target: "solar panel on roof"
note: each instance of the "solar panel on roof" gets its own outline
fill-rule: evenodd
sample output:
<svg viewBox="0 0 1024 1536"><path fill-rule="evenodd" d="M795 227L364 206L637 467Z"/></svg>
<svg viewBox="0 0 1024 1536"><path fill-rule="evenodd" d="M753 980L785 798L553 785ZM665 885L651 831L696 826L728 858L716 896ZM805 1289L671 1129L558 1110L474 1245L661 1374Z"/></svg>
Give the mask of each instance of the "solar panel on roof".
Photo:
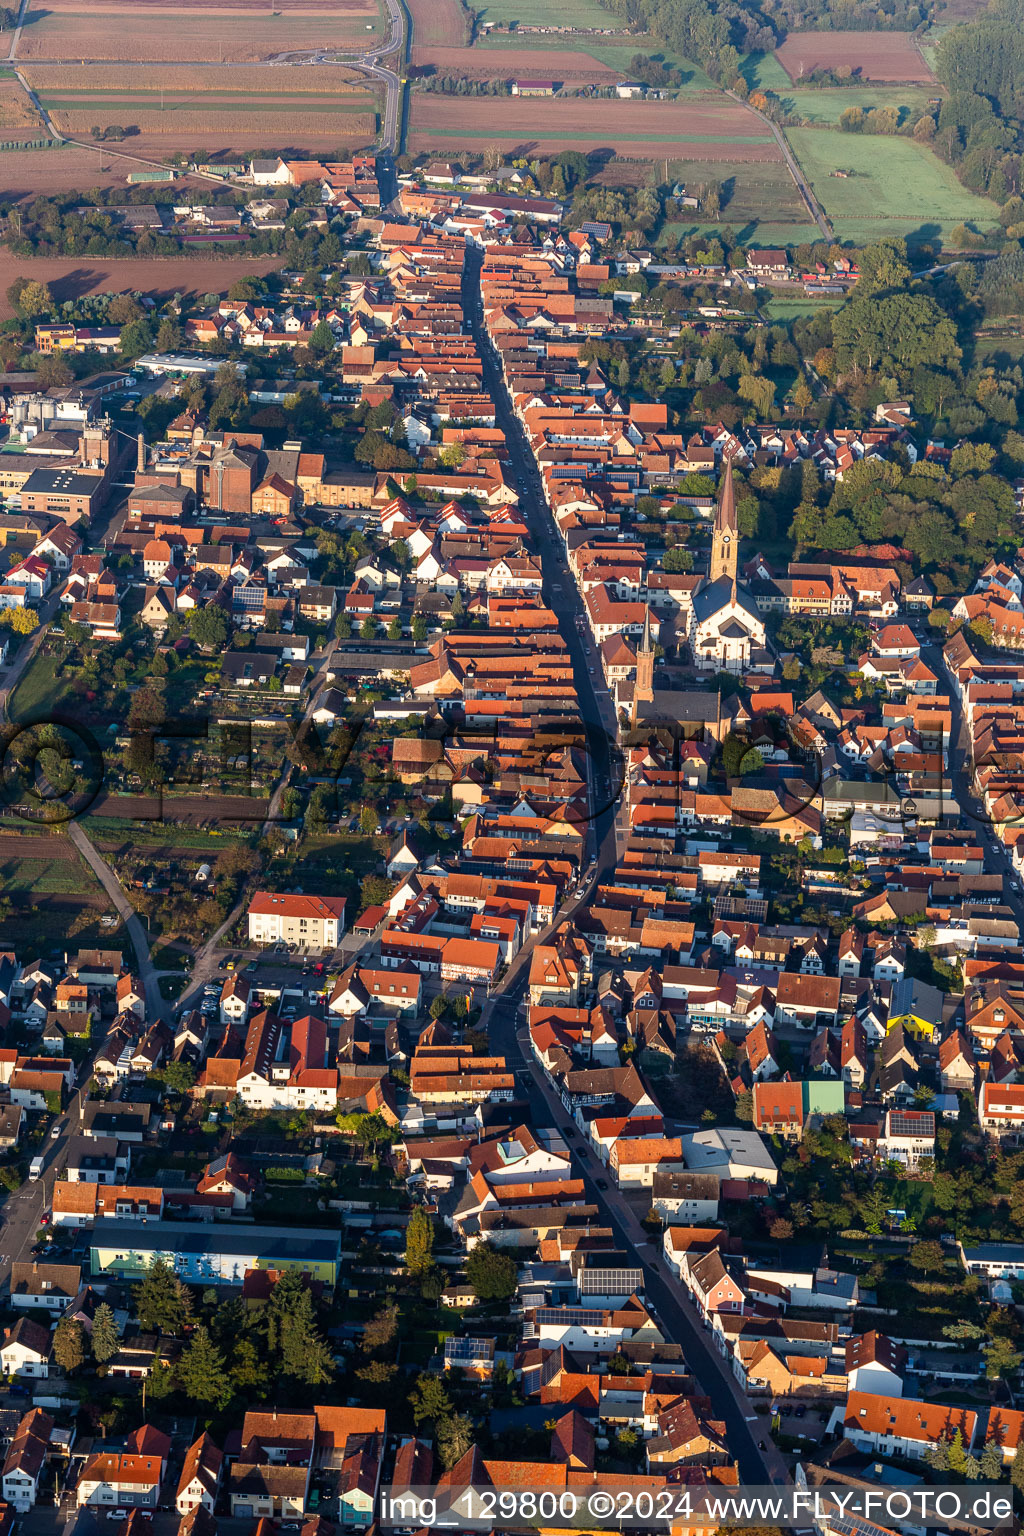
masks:
<svg viewBox="0 0 1024 1536"><path fill-rule="evenodd" d="M535 1315L538 1324L554 1324L563 1323L578 1326L600 1326L604 1317L604 1312L580 1308L540 1308Z"/></svg>

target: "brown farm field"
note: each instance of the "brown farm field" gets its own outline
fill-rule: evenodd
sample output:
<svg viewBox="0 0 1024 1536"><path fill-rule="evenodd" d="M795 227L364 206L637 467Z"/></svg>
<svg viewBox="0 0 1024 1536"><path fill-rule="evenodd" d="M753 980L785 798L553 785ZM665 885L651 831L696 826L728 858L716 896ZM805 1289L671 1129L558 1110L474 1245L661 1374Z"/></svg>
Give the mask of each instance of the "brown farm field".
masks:
<svg viewBox="0 0 1024 1536"><path fill-rule="evenodd" d="M227 75L217 66L135 66L129 71L119 65L92 65L38 64L25 66L24 73L31 87L42 95L85 94L94 92L136 95L164 91L178 95L209 92L232 96L238 93L263 97L268 95L354 97L365 93L366 77L340 66L306 66L288 69L266 65L236 66Z"/></svg>
<svg viewBox="0 0 1024 1536"><path fill-rule="evenodd" d="M466 48L470 38L470 16L462 0L407 0L407 6L412 22L413 59L416 64L422 63L420 50L436 47Z"/></svg>
<svg viewBox="0 0 1024 1536"><path fill-rule="evenodd" d="M817 68L834 68L848 65L860 79L878 81L931 83L934 77L909 34L893 32L838 31L790 32L783 44L775 50L776 57L793 82Z"/></svg>
<svg viewBox="0 0 1024 1536"><path fill-rule="evenodd" d="M90 261L61 258L21 258L4 251L0 252L0 320L10 318L12 313L5 296L7 288L20 276L50 284L57 298L61 300L97 292L139 291L167 299L178 292L199 295L224 292L240 277L254 275L261 276L284 266L284 257L246 260L235 257L188 260L167 259Z"/></svg>
<svg viewBox="0 0 1024 1536"><path fill-rule="evenodd" d="M168 104L163 112L156 105L138 108L138 97L121 101L106 97L102 106L87 102L60 108L48 106L53 122L60 132L75 138L87 138L96 121L116 121L139 131L124 142L127 149L145 158L158 158L179 150L191 152L201 145L213 146L218 151L239 151L273 147L278 153L290 153L309 148L338 149L368 145L377 133L374 113L316 112L304 101L285 112L235 110L239 103L207 97L200 106Z"/></svg>
<svg viewBox="0 0 1024 1536"><path fill-rule="evenodd" d="M12 152L5 155L0 173L0 189L5 197L28 200L37 195L53 195L69 191L82 191L94 188L124 187L127 175L143 168L131 157L114 155L109 146L106 153L82 146L62 145L55 148ZM183 178L176 185L210 185Z"/></svg>
<svg viewBox="0 0 1024 1536"><path fill-rule="evenodd" d="M0 79L0 137L5 137L13 131L20 138L49 138L45 127L18 79Z"/></svg>
<svg viewBox="0 0 1024 1536"><path fill-rule="evenodd" d="M367 23L379 21L376 6L350 12L269 14L266 10L245 12L172 10L166 7L113 10L81 9L75 10L30 10L18 45L18 61L47 60L72 63L90 60L196 63L257 62L287 51L323 48L354 49L368 40Z"/></svg>
<svg viewBox="0 0 1024 1536"><path fill-rule="evenodd" d="M414 152L435 150L443 145L453 147L507 142L547 151L582 146L587 153L609 147L621 155L643 159L680 158L703 160L771 160L779 158L779 149L758 118L740 104L717 94L665 103L577 99L453 98L423 93L414 96L410 149Z"/></svg>
<svg viewBox="0 0 1024 1536"><path fill-rule="evenodd" d="M499 53L473 49L416 46L415 55L416 66L433 66L437 73L455 73L471 78L494 78L499 74L506 78L519 76L579 82L604 82L621 77L622 72L614 69L585 52L532 49L503 50Z"/></svg>

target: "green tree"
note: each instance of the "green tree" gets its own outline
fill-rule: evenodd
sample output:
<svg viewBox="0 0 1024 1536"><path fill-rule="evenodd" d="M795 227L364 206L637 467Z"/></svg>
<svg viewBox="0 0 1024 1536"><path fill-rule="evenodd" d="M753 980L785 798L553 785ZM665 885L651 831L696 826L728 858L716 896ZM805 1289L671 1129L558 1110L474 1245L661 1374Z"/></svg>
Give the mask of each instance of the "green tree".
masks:
<svg viewBox="0 0 1024 1536"><path fill-rule="evenodd" d="M317 357L324 357L335 349L335 337L326 320L321 319L314 327L309 339L308 346L310 351Z"/></svg>
<svg viewBox="0 0 1024 1536"><path fill-rule="evenodd" d="M156 1260L149 1268L145 1277L135 1290L135 1309L142 1331L172 1334L179 1333L192 1314L192 1297L190 1291L163 1260Z"/></svg>
<svg viewBox="0 0 1024 1536"><path fill-rule="evenodd" d="M67 1317L62 1317L55 1331L53 1341L53 1353L58 1365L69 1375L78 1370L84 1362L86 1355L86 1334L80 1322Z"/></svg>
<svg viewBox="0 0 1024 1536"><path fill-rule="evenodd" d="M362 639L366 641L371 641L375 639L377 635L377 622L371 615L367 615L360 627L359 633Z"/></svg>
<svg viewBox="0 0 1024 1536"><path fill-rule="evenodd" d="M1024 1496L1024 1437L1019 1443L1010 1466L1009 1476L1010 1482L1019 1495Z"/></svg>
<svg viewBox="0 0 1024 1536"><path fill-rule="evenodd" d="M484 1242L476 1245L469 1254L466 1267L467 1279L474 1292L480 1300L508 1300L515 1294L517 1283L517 1267L513 1258L490 1243Z"/></svg>
<svg viewBox="0 0 1024 1536"><path fill-rule="evenodd" d="M221 1409L225 1406L234 1393L223 1355L213 1342L205 1325L200 1324L195 1330L188 1345L179 1359L175 1372L179 1386L189 1399Z"/></svg>
<svg viewBox="0 0 1024 1536"><path fill-rule="evenodd" d="M366 805L361 809L359 824L361 832L365 835L376 835L379 824L379 817L377 811L371 805Z"/></svg>
<svg viewBox="0 0 1024 1536"><path fill-rule="evenodd" d="M94 1316L91 1342L93 1358L100 1364L104 1364L116 1354L120 1346L121 1333L112 1308L104 1301L98 1305Z"/></svg>
<svg viewBox="0 0 1024 1536"><path fill-rule="evenodd" d="M473 1423L467 1415L457 1414L438 1422L436 1430L438 1447L444 1469L449 1470L455 1466L470 1449L473 1443Z"/></svg>
<svg viewBox="0 0 1024 1536"><path fill-rule="evenodd" d="M28 319L34 319L51 314L54 309L54 300L48 284L28 279L21 289L16 303L21 314Z"/></svg>
<svg viewBox="0 0 1024 1536"><path fill-rule="evenodd" d="M217 607L210 605L192 608L188 616L187 623L190 636L198 645L207 650L220 650L225 646L227 638L227 623L224 613Z"/></svg>
<svg viewBox="0 0 1024 1536"><path fill-rule="evenodd" d="M389 1305L378 1312L364 1324L362 1346L369 1353L375 1353L386 1349L393 1344L397 1336L398 1326L398 1309L396 1305Z"/></svg>
<svg viewBox="0 0 1024 1536"><path fill-rule="evenodd" d="M1024 1356L1014 1346L1014 1342L1010 1337L1000 1334L993 1338L986 1351L986 1376L990 1381L1008 1377L1017 1370Z"/></svg>
<svg viewBox="0 0 1024 1536"><path fill-rule="evenodd" d="M922 1241L915 1243L908 1256L908 1262L911 1267L927 1274L943 1272L945 1265L944 1255L940 1243L933 1241Z"/></svg>
<svg viewBox="0 0 1024 1536"><path fill-rule="evenodd" d="M418 1425L426 1421L436 1426L445 1421L451 1416L452 1406L444 1385L440 1378L423 1372L418 1378L409 1396L409 1401L412 1408L414 1421Z"/></svg>
<svg viewBox="0 0 1024 1536"><path fill-rule="evenodd" d="M400 617L396 615L390 622L388 626L387 633L389 640L398 641L402 639L402 625Z"/></svg>
<svg viewBox="0 0 1024 1536"><path fill-rule="evenodd" d="M420 1276L431 1268L433 1261L434 1228L431 1219L421 1206L416 1206L410 1215L406 1231L405 1264L410 1273L415 1276Z"/></svg>
<svg viewBox="0 0 1024 1536"><path fill-rule="evenodd" d="M427 635L427 627L426 622L422 614L417 613L413 618L411 627L412 637L415 644L422 644L426 641Z"/></svg>

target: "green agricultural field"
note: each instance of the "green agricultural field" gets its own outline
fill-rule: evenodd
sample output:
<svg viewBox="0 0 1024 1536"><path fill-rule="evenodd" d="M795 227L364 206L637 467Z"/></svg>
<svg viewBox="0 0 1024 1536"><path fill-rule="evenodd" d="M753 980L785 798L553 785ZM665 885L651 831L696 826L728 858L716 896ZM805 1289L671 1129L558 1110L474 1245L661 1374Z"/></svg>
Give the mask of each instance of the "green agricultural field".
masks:
<svg viewBox="0 0 1024 1536"><path fill-rule="evenodd" d="M934 92L921 87L880 85L876 87L857 87L817 90L813 89L794 89L790 86L778 90L787 116L795 116L807 119L811 123L836 124L845 108L859 106L866 112L874 108L894 107L903 111L902 121L926 108Z"/></svg>
<svg viewBox="0 0 1024 1536"><path fill-rule="evenodd" d="M745 56L739 65L740 73L751 89L771 90L781 95L791 90L791 83L788 75L773 53L753 53Z"/></svg>
<svg viewBox="0 0 1024 1536"><path fill-rule="evenodd" d="M587 29L618 28L622 26L622 20L593 0L522 0L496 0L496 3L484 6L478 12L480 24L505 24L514 20L522 26L555 26ZM520 47L543 46L545 40L525 35L519 42Z"/></svg>
<svg viewBox="0 0 1024 1536"><path fill-rule="evenodd" d="M962 188L951 170L929 150L911 139L843 134L822 129L790 129L786 135L839 238L863 243L887 235L903 235L924 240L947 238L955 225L966 221L984 227L996 222L997 205ZM853 172L847 179L830 174L838 168Z"/></svg>

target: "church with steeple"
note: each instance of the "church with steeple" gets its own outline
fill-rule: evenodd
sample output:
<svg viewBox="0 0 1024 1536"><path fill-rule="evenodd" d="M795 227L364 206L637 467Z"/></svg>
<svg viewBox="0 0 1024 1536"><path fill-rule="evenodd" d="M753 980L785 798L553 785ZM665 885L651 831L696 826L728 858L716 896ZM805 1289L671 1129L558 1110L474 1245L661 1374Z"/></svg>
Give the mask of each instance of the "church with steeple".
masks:
<svg viewBox="0 0 1024 1536"><path fill-rule="evenodd" d="M751 670L771 670L774 662L766 649L766 633L763 620L754 600L737 579L739 538L731 458L724 463L713 530L708 579L694 594L689 639L693 663L698 670L711 672L724 671L741 674Z"/></svg>

